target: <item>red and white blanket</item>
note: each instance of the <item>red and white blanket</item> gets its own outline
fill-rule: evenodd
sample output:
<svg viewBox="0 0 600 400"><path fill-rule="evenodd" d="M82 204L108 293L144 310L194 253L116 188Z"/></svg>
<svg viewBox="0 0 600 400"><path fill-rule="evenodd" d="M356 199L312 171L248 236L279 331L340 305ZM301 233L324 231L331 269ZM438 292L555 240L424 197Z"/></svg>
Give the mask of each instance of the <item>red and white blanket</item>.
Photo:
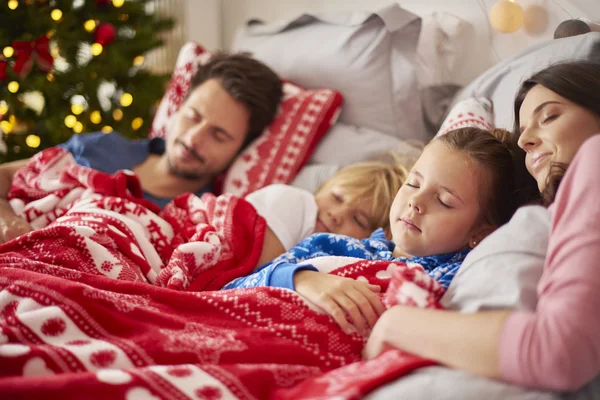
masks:
<svg viewBox="0 0 600 400"><path fill-rule="evenodd" d="M124 171L111 176L77 166L68 152L52 148L39 154L15 177L10 195L12 207L37 229L32 232L0 246L0 392L3 398L145 398L168 399L358 398L381 384L432 362L397 351L388 351L370 362L359 361L365 339L357 334L345 335L333 320L291 290L272 288L215 291L228 281L251 271L259 256L266 223L246 201L230 196L181 196L160 212L141 198L142 192L136 177ZM366 279L387 289L386 302L437 308L443 289L417 266L363 260L331 272L348 277Z"/></svg>

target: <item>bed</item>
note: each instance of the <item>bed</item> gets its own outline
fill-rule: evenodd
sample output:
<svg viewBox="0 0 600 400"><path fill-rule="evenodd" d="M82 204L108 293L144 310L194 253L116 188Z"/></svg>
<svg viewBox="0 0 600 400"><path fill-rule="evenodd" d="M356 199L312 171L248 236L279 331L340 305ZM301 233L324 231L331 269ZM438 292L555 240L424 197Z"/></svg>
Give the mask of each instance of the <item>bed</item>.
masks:
<svg viewBox="0 0 600 400"><path fill-rule="evenodd" d="M575 394L565 395L532 391L451 370L403 353L390 353L369 363L360 363L361 337L343 334L330 319L290 291L266 288L231 293L217 290L225 283L252 270L257 253L251 243L261 240L265 225L242 196L267 183L286 182L311 190L342 165L368 158L394 147L414 156L419 151L410 140L426 141L458 115L476 114L486 124L502 127L511 126L511 101L521 79L544 66L566 59L600 59L600 32L549 42L536 37L520 42L520 50L503 43L501 57L486 46L491 35L483 21L480 8L457 1L419 8L420 2L407 2L407 9L389 3L373 4L370 11L357 11L360 2L305 2L286 7L270 2L224 0L218 16L223 22L221 47L250 51L276 69L287 82L285 103L273 128L238 158L223 180L223 197L208 196L201 201L193 196L183 196L161 212L138 198L140 189L127 171L114 176L92 173L75 165L67 152L53 149L40 155L16 177L10 204L40 230L4 245L0 254L0 394L7 398L42 396L49 398L158 398L173 399L284 398L457 399L600 399L600 379ZM494 304L485 303L494 289L480 286L486 260L466 268L443 298L435 285L388 263L359 263L335 271L343 276L364 277L398 292L405 282L414 282L435 300L422 306L442 306L469 311L480 308L532 306L524 300L539 271L535 264L519 264L507 271ZM182 72L205 60L210 45L191 43L183 48L171 83L153 125L153 135L161 135L181 99L186 77ZM465 67L462 46L485 55ZM265 149L271 150L268 170L255 169ZM278 22L241 21L257 16ZM551 22L562 17L552 9ZM448 51L428 53L429 46ZM285 158L288 168L277 169Z"/></svg>

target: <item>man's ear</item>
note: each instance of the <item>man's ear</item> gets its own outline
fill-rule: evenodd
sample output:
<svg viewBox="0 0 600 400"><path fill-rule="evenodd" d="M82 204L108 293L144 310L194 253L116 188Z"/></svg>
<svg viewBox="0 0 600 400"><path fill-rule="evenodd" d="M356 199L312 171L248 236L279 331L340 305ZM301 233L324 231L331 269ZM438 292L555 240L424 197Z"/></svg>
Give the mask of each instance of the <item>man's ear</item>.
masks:
<svg viewBox="0 0 600 400"><path fill-rule="evenodd" d="M475 248L481 241L495 230L498 228L493 225L486 224L482 224L475 229L469 240L468 247Z"/></svg>

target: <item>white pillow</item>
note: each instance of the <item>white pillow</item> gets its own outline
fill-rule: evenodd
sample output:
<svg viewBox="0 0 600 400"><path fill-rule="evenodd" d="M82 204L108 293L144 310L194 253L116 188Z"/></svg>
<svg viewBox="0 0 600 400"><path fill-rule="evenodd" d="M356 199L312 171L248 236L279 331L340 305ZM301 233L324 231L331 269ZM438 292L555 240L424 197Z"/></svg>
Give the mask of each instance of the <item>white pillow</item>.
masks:
<svg viewBox="0 0 600 400"><path fill-rule="evenodd" d="M232 47L234 51L248 51L271 67L282 76L306 88L328 87L340 91L344 97L344 104L340 120L346 123L369 128L400 138L428 139L423 126L421 104L416 72L416 48L421 27L421 18L395 3L374 13L365 11L306 14L287 20L267 24L262 21L250 20L237 32Z"/></svg>
<svg viewBox="0 0 600 400"><path fill-rule="evenodd" d="M492 233L467 255L461 267L441 300L442 305L447 308L468 312L473 312L486 309L511 309L534 310L537 304L537 284L542 274L547 250L550 228L550 213L546 208L539 206L527 206L519 209L509 222Z"/></svg>
<svg viewBox="0 0 600 400"><path fill-rule="evenodd" d="M396 151L406 156L407 161L415 161L421 153L422 143L402 140L371 129L358 127L337 122L320 141L314 151L309 161L310 164L323 164L336 165L341 167L363 161L370 160L385 152L392 151Z"/></svg>

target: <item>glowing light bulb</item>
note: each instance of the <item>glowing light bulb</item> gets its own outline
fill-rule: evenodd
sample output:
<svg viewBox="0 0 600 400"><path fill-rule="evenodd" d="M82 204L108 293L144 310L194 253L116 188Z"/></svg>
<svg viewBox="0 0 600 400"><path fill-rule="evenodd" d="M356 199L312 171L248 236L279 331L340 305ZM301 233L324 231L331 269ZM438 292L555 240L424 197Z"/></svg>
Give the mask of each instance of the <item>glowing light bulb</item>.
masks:
<svg viewBox="0 0 600 400"><path fill-rule="evenodd" d="M113 129L112 127L107 125L107 126L102 127L101 131L106 134L110 133L114 130Z"/></svg>
<svg viewBox="0 0 600 400"><path fill-rule="evenodd" d="M7 134L11 132L13 128L13 124L8 121L4 120L5 121L0 121L0 130Z"/></svg>
<svg viewBox="0 0 600 400"><path fill-rule="evenodd" d="M11 10L15 10L18 6L19 4L17 0L9 0L8 2L8 6Z"/></svg>
<svg viewBox="0 0 600 400"><path fill-rule="evenodd" d="M8 111L8 104L4 101L0 101L0 115L5 115Z"/></svg>
<svg viewBox="0 0 600 400"><path fill-rule="evenodd" d="M143 64L145 60L143 56L138 56L134 58L133 63L134 66L138 66Z"/></svg>
<svg viewBox="0 0 600 400"><path fill-rule="evenodd" d="M39 136L32 134L31 134L26 137L25 141L28 147L29 146L31 148L36 148L40 146L41 142L41 140Z"/></svg>
<svg viewBox="0 0 600 400"><path fill-rule="evenodd" d="M73 115L68 115L65 119L64 121L65 125L69 128L73 128L77 122L77 118Z"/></svg>
<svg viewBox="0 0 600 400"><path fill-rule="evenodd" d="M120 109L115 109L112 114L115 121L120 121L123 117L123 111Z"/></svg>
<svg viewBox="0 0 600 400"><path fill-rule="evenodd" d="M99 43L93 43L91 46L92 55L97 56L101 54L103 50L103 46Z"/></svg>
<svg viewBox="0 0 600 400"><path fill-rule="evenodd" d="M131 105L133 101L133 96L129 93L125 93L121 96L120 100L120 104L124 107L127 107Z"/></svg>
<svg viewBox="0 0 600 400"><path fill-rule="evenodd" d="M520 5L513 1L505 0L498 0L493 6L490 11L489 18L492 27L498 31L504 33L511 33L517 31L522 26L523 20L523 11Z"/></svg>
<svg viewBox="0 0 600 400"><path fill-rule="evenodd" d="M73 130L76 133L81 133L83 130L83 124L79 121L74 125Z"/></svg>
<svg viewBox="0 0 600 400"><path fill-rule="evenodd" d="M122 7L125 1L123 0L112 0L113 6L117 8L118 8Z"/></svg>
<svg viewBox="0 0 600 400"><path fill-rule="evenodd" d="M90 114L90 121L95 124L97 124L101 123L102 119L101 114L98 110L94 111Z"/></svg>
<svg viewBox="0 0 600 400"><path fill-rule="evenodd" d="M138 117L134 119L131 124L133 130L138 130L143 124L143 119L139 117Z"/></svg>
<svg viewBox="0 0 600 400"><path fill-rule="evenodd" d="M84 27L86 31L91 32L96 28L96 21L92 19L89 19L91 20L87 20L84 24Z"/></svg>
<svg viewBox="0 0 600 400"><path fill-rule="evenodd" d="M14 49L10 46L6 46L3 50L3 55L7 58L8 58L12 57L14 53Z"/></svg>
<svg viewBox="0 0 600 400"><path fill-rule="evenodd" d="M81 104L73 104L71 107L72 114L79 115L84 111L84 106Z"/></svg>
<svg viewBox="0 0 600 400"><path fill-rule="evenodd" d="M54 74L51 72L49 72L46 76L47 80L51 82L53 82L55 78Z"/></svg>
<svg viewBox="0 0 600 400"><path fill-rule="evenodd" d="M11 81L7 86L9 91L12 93L16 93L19 89L19 83L15 81Z"/></svg>
<svg viewBox="0 0 600 400"><path fill-rule="evenodd" d="M53 20L55 21L59 21L62 17L63 14L61 10L59 9L54 9L51 13L50 15Z"/></svg>

